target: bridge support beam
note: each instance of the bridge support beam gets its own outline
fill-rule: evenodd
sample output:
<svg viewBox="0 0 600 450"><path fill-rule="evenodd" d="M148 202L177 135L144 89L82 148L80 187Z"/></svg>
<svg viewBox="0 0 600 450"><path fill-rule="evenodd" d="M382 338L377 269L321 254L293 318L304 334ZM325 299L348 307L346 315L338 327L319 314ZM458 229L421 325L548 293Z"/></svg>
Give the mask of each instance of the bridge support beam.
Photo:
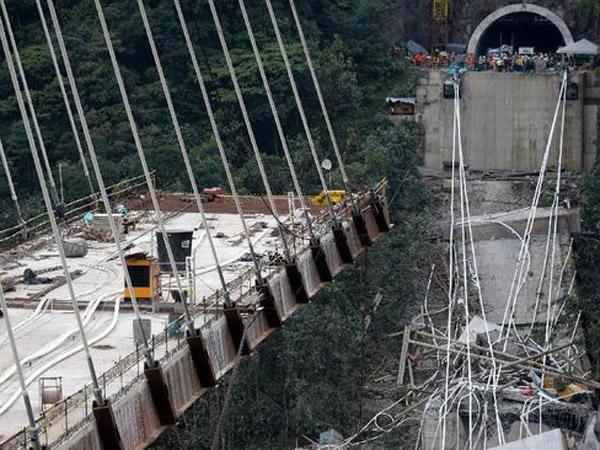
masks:
<svg viewBox="0 0 600 450"><path fill-rule="evenodd" d="M367 247L372 245L373 243L369 235L363 214L359 212L353 212L352 219L357 233L360 241L363 247Z"/></svg>
<svg viewBox="0 0 600 450"><path fill-rule="evenodd" d="M236 354L240 351L240 347L243 346L241 355L250 355L250 347L247 338L244 338L245 325L240 312L237 308L233 307L231 308L225 308L224 313L226 320L228 329L232 338Z"/></svg>
<svg viewBox="0 0 600 450"><path fill-rule="evenodd" d="M297 303L304 304L308 303L310 299L303 282L302 276L298 268L296 260L292 262L287 264L286 265L286 271L289 282L295 297Z"/></svg>
<svg viewBox="0 0 600 450"><path fill-rule="evenodd" d="M376 222L380 232L385 233L390 232L390 225L387 218L383 203L382 203L381 199L375 192L371 192L371 207L373 212L375 216Z"/></svg>
<svg viewBox="0 0 600 450"><path fill-rule="evenodd" d="M327 282L331 282L333 279L331 272L327 263L326 256L324 251L319 240L317 239L312 241L310 246L312 255L314 261L321 281L325 283Z"/></svg>
<svg viewBox="0 0 600 450"><path fill-rule="evenodd" d="M273 296L269 284L265 283L260 291L261 300L260 301L260 305L262 306L267 322L271 328L280 328L282 324L282 320L276 307L275 300Z"/></svg>
<svg viewBox="0 0 600 450"><path fill-rule="evenodd" d="M146 363L144 367L144 374L149 385L150 393L160 421L161 425L166 426L176 425L176 415L170 399L169 391L164 377L164 373L157 360L155 361L154 366L149 368Z"/></svg>
<svg viewBox="0 0 600 450"><path fill-rule="evenodd" d="M113 411L109 400L105 400L104 405L98 405L95 400L93 403L93 413L95 420L97 429L102 446L104 450L122 450L123 447L119 431L117 427Z"/></svg>
<svg viewBox="0 0 600 450"><path fill-rule="evenodd" d="M333 226L332 230L336 247L340 255L341 259L344 264L353 264L354 260L348 244L347 237L344 231L343 227L344 226L340 223Z"/></svg>
<svg viewBox="0 0 600 450"><path fill-rule="evenodd" d="M217 382L213 367L210 361L210 357L205 345L200 330L195 330L195 336L190 336L188 333L187 340L194 366L202 387L212 387L216 386Z"/></svg>

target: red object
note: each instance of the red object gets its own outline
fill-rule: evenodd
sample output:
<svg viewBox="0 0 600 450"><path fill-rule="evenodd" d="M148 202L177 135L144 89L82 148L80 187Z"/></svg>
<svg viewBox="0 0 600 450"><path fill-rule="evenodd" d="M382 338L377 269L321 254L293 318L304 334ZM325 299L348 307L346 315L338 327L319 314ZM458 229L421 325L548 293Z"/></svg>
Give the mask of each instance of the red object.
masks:
<svg viewBox="0 0 600 450"><path fill-rule="evenodd" d="M215 187L211 188L207 188L203 189L202 194L203 198L208 202L212 202L215 201L225 194L225 192L222 188L218 187Z"/></svg>

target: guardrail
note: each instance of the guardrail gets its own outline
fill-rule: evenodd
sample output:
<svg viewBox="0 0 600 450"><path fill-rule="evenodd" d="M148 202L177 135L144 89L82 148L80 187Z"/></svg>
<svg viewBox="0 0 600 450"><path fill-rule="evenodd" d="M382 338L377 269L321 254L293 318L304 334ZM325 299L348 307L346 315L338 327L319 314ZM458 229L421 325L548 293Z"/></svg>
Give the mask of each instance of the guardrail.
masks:
<svg viewBox="0 0 600 450"><path fill-rule="evenodd" d="M0 248L7 247L24 242L23 236L25 233L28 239L37 236L46 232L50 229L50 223L46 213L42 213L27 220L26 222L0 231ZM101 197L99 192L76 200L66 205L67 209L67 213L65 218L67 222L73 221L87 211L96 211L104 206L97 200ZM140 188L146 186L144 176L140 176L124 180L107 188L109 200L113 200L121 197L130 195ZM155 178L155 172L152 172L153 181Z"/></svg>

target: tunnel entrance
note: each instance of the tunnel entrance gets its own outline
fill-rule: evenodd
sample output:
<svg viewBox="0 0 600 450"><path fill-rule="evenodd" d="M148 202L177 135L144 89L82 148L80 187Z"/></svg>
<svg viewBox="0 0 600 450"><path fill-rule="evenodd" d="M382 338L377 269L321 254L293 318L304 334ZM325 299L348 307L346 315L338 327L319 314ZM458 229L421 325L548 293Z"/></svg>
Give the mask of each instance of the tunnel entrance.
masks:
<svg viewBox="0 0 600 450"><path fill-rule="evenodd" d="M485 54L489 48L498 48L503 45L511 46L516 53L522 47L533 47L535 52L551 53L555 53L558 48L566 44L560 31L551 21L544 17L533 13L526 12L507 15L497 20L485 31L480 40L478 51L479 54Z"/></svg>
<svg viewBox="0 0 600 450"><path fill-rule="evenodd" d="M468 47L468 53L479 55L483 54L490 48L497 48L503 45L510 45L516 52L521 47L533 47L536 52L554 53L560 46L573 44L574 42L571 32L566 24L558 15L543 7L536 5L523 3L506 6L495 11L485 18L476 29L471 37Z"/></svg>

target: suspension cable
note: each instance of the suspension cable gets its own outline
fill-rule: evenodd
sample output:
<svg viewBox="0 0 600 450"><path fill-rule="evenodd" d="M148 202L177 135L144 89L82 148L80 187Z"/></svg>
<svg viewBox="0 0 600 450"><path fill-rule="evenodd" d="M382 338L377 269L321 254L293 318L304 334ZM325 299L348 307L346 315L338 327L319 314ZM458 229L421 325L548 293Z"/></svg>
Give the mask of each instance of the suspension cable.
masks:
<svg viewBox="0 0 600 450"><path fill-rule="evenodd" d="M333 204L332 198L324 176L321 164L307 119L302 101L299 94L296 81L291 66L285 46L283 42L275 14L270 0L265 0L269 13L270 18L277 38L281 54L283 58L290 83L309 145L318 176L324 193L325 193L330 213L335 224L338 224L338 219Z"/></svg>
<svg viewBox="0 0 600 450"><path fill-rule="evenodd" d="M142 338L143 350L148 366L153 368L154 362L152 350L149 342L150 336L146 336L146 332L142 324L142 319L135 290L128 267L120 237L120 233L113 216L112 210L94 146L73 74L71 65L54 5L52 0L47 1L53 27L59 46L68 81L84 136L99 189L102 201L106 211L110 228L114 238L119 258L124 271L125 282L128 289L134 312L134 320L138 323ZM40 0L35 0L44 29L48 31L46 19ZM56 57L54 46L49 48L55 61Z"/></svg>
<svg viewBox="0 0 600 450"><path fill-rule="evenodd" d="M16 191L11 174L9 165L6 156L3 144L0 139L0 157L4 168L5 174L9 187L11 198L14 203L18 216L19 220L21 224L26 224L22 214Z"/></svg>
<svg viewBox="0 0 600 450"><path fill-rule="evenodd" d="M232 193L237 212L240 218L247 243L254 265L257 281L260 287L263 287L265 282L262 275L258 259L254 250L254 246L252 243L235 183L232 175L231 170L221 137L215 118L214 113L201 71L198 62L179 0L173 0L177 13L178 17L197 79L216 143Z"/></svg>
<svg viewBox="0 0 600 450"><path fill-rule="evenodd" d="M53 210L52 202L44 176L43 169L39 157L22 93L18 81L17 75L8 42L7 34L7 30L0 19L0 39L2 47L6 57L6 61L25 129L29 147L32 155L44 202L53 234L58 250L64 274L76 321L90 374L94 394L97 404L100 406L104 404L102 391L99 385L93 361L80 313L79 308L67 262L60 231ZM10 36L10 28L8 32Z"/></svg>
<svg viewBox="0 0 600 450"><path fill-rule="evenodd" d="M50 186L50 192L54 205L59 204L59 198L57 189L54 180L49 160L39 125L37 120L37 116L21 61L20 56L4 0L0 0L0 4L12 50L17 69L22 82L23 91L25 95L26 100L34 127L47 175Z"/></svg>
<svg viewBox="0 0 600 450"><path fill-rule="evenodd" d="M270 185L266 172L247 109L241 90L237 76L231 57L217 9L213 0L208 0L209 5L220 42L225 58L238 102L249 138L254 155L267 196L270 207L276 216L279 216ZM278 221L279 236L282 242L285 256L288 263L292 260L286 236L283 228Z"/></svg>
<svg viewBox="0 0 600 450"><path fill-rule="evenodd" d="M49 50L63 100L65 106L79 156L84 174L87 180L92 198L95 194L94 187L80 139L79 134L74 118L73 113L63 79L52 40L48 29L46 20L43 17L43 10L39 0L36 0L38 11L42 20L42 26L47 44Z"/></svg>
<svg viewBox="0 0 600 450"><path fill-rule="evenodd" d="M288 143L283 128L278 110L274 100L270 84L265 69L246 8L244 0L239 0L240 7L244 20L259 71L267 96L278 134L282 147L290 172L296 192L299 198L302 209L304 213L310 238L314 241L316 238L314 232L310 215L297 175L295 167L289 149Z"/></svg>
<svg viewBox="0 0 600 450"><path fill-rule="evenodd" d="M206 217L196 180L189 158L187 148L182 133L179 121L174 106L171 95L150 25L147 15L143 0L138 0L138 5L146 33L151 49L157 71L176 135L178 143L186 168L188 176L196 202L206 234L225 298L225 303L230 306L231 300L228 288L216 250L208 221Z"/></svg>
<svg viewBox="0 0 600 450"><path fill-rule="evenodd" d="M0 306L4 316L5 325L10 344L12 354L21 390L22 397L24 402L29 424L29 431L31 443L34 450L40 450L42 446L40 446L38 429L34 415L21 364L10 318L9 312L3 288L0 282Z"/></svg>
<svg viewBox="0 0 600 450"><path fill-rule="evenodd" d="M326 104L323 97L319 80L316 73L308 45L304 34L303 27L296 8L294 0L289 1L298 32L314 85L332 144L341 173L345 189L348 193L351 199L354 211L358 213L358 206L350 190L349 181L334 130L331 122ZM270 0L266 1L270 4Z"/></svg>
<svg viewBox="0 0 600 450"><path fill-rule="evenodd" d="M100 0L94 0L97 12L115 76L119 87L120 92L141 164L159 227L166 249L171 270L173 275L183 304L188 330L191 336L195 335L194 320L190 310L186 296L184 292L171 245L169 236L167 232L150 171L148 167L147 162L129 100L120 69L118 64Z"/></svg>

